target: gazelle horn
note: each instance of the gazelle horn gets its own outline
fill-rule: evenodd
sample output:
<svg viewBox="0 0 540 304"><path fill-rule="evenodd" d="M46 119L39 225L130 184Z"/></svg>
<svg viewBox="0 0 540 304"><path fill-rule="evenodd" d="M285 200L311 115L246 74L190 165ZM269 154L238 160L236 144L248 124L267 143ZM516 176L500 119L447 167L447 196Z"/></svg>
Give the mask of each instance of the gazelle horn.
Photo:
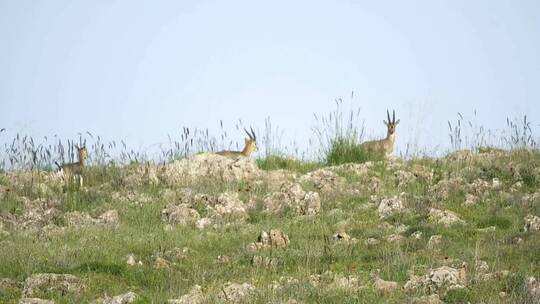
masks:
<svg viewBox="0 0 540 304"><path fill-rule="evenodd" d="M253 137L252 136L246 128L244 128L244 130L248 136L250 138L248 139L253 139Z"/></svg>
<svg viewBox="0 0 540 304"><path fill-rule="evenodd" d="M256 140L256 136L251 126L250 128L253 138L251 139Z"/></svg>

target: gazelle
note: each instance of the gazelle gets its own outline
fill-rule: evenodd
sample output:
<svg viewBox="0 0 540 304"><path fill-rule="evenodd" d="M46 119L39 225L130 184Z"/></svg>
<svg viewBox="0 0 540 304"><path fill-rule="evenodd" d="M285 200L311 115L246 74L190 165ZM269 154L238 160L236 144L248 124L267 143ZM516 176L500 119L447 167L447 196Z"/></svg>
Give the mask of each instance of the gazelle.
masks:
<svg viewBox="0 0 540 304"><path fill-rule="evenodd" d="M386 138L379 140L368 141L364 142L361 146L368 152L381 153L384 155L388 155L392 153L395 140L395 132L397 124L399 124L400 120L395 121L395 111L393 111L392 120L390 118L389 111L387 110L387 121L383 120L383 122L387 127L387 134Z"/></svg>
<svg viewBox="0 0 540 304"><path fill-rule="evenodd" d="M249 132L244 128L244 130L247 134L248 136L249 137L245 139L245 145L242 151L229 151L227 150L216 152L216 154L228 157L234 158L242 156L243 157L250 157L250 156L253 152L257 150L256 137L256 136L252 128L250 128L251 133Z"/></svg>
<svg viewBox="0 0 540 304"><path fill-rule="evenodd" d="M61 165L55 161L55 163L58 167L64 181L68 181L72 179L78 178L80 186L84 185L83 184L83 176L85 169L85 161L88 157L87 150L85 146L80 147L76 146L78 153L78 161L73 163L68 163Z"/></svg>

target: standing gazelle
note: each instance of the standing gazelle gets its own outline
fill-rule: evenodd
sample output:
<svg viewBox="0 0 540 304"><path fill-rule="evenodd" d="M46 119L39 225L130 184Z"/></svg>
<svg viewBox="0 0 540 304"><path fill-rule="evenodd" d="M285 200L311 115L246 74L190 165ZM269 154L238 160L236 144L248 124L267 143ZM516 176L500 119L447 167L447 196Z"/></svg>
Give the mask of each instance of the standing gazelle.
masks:
<svg viewBox="0 0 540 304"><path fill-rule="evenodd" d="M364 142L361 146L368 152L376 153L380 153L384 155L388 155L392 153L395 140L395 131L397 124L399 124L400 120L395 121L395 111L393 111L392 120L390 118L389 111L387 110L387 121L383 120L383 122L387 127L387 134L386 138L379 140L368 141Z"/></svg>
<svg viewBox="0 0 540 304"><path fill-rule="evenodd" d="M80 147L76 146L78 153L78 161L73 163L66 163L60 166L56 161L55 163L58 167L59 171L61 174L64 181L69 181L78 178L80 186L84 185L83 184L83 176L85 168L85 161L88 157L88 153L85 146Z"/></svg>
<svg viewBox="0 0 540 304"><path fill-rule="evenodd" d="M245 145L242 151L229 151L227 150L216 152L216 154L227 157L235 158L241 156L246 157L250 157L250 156L253 152L257 150L256 137L256 136L252 128L250 128L251 133L249 132L244 128L244 130L247 134L248 136L249 137L245 139Z"/></svg>

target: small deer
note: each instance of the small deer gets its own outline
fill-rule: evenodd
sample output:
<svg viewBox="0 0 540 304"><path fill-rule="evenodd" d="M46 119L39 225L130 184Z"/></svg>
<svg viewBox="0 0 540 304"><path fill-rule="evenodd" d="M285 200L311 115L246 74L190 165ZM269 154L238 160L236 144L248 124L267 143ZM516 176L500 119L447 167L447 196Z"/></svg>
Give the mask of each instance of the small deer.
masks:
<svg viewBox="0 0 540 304"><path fill-rule="evenodd" d="M85 161L88 157L87 150L85 146L80 147L76 146L78 153L78 161L73 163L68 163L61 165L54 161L59 170L61 174L64 181L68 181L72 179L78 178L81 188L83 184L83 176L85 169Z"/></svg>
<svg viewBox="0 0 540 304"><path fill-rule="evenodd" d="M387 121L383 120L383 122L387 127L387 134L386 138L380 140L366 141L361 145L367 152L380 153L384 155L388 155L392 153L395 140L395 131L397 124L399 124L400 120L395 121L395 111L393 111L392 119L391 121L389 113L387 109Z"/></svg>
<svg viewBox="0 0 540 304"><path fill-rule="evenodd" d="M249 132L244 128L245 133L246 132L248 136L249 137L245 139L245 145L242 151L230 151L226 150L217 152L215 153L222 156L233 158L242 157L250 157L253 152L257 150L256 137L256 136L252 128L250 128L251 133Z"/></svg>

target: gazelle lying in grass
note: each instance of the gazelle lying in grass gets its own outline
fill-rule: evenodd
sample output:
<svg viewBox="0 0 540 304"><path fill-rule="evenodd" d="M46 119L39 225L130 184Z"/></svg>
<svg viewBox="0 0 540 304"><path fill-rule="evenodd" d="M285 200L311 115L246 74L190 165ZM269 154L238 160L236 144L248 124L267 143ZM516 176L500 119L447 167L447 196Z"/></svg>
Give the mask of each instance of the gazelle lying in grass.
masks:
<svg viewBox="0 0 540 304"><path fill-rule="evenodd" d="M393 111L392 119L391 121L389 113L387 109L387 121L383 120L383 122L387 127L387 134L386 138L379 140L368 141L364 142L361 146L369 153L380 153L386 156L392 153L395 140L395 132L397 124L399 124L400 120L395 121L395 111Z"/></svg>
<svg viewBox="0 0 540 304"><path fill-rule="evenodd" d="M252 128L250 128L251 133L244 129L248 136L249 137L245 139L245 145L242 151L227 151L227 150L216 152L216 154L221 155L227 157L236 158L241 156L244 157L250 157L250 156L253 152L257 150L256 137L256 136Z"/></svg>
<svg viewBox="0 0 540 304"><path fill-rule="evenodd" d="M83 184L83 176L85 169L85 161L88 157L87 150L85 146L80 147L76 146L78 153L78 161L73 163L67 163L60 166L56 161L55 163L58 167L63 180L66 182L73 180L78 179L81 187Z"/></svg>

